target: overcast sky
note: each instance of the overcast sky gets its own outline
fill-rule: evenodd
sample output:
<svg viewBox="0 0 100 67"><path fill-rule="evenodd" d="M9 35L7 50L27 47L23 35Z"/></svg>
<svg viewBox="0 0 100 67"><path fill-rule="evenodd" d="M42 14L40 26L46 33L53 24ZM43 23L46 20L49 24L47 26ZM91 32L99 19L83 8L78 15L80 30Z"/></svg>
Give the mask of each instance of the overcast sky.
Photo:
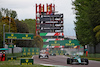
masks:
<svg viewBox="0 0 100 67"><path fill-rule="evenodd" d="M74 29L75 26L73 21L75 21L75 17L74 10L72 10L72 6L73 8L71 0L0 0L0 8L7 8L13 10L15 10L16 11L18 15L18 19L20 20L24 19L22 20L27 19L35 19L35 6L36 2L37 4L41 4L40 3L45 5L45 7L47 3L50 4L52 3L55 4L56 7L55 8L56 11L58 11L58 13L63 13L64 15L64 35L71 36L76 36Z"/></svg>

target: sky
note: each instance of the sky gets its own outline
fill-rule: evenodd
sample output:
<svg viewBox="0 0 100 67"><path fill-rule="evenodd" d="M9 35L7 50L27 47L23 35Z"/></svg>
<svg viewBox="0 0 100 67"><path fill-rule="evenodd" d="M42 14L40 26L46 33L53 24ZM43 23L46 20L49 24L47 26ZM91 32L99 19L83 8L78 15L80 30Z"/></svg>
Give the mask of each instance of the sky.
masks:
<svg viewBox="0 0 100 67"><path fill-rule="evenodd" d="M64 35L67 36L76 36L74 29L75 27L74 23L75 19L75 18L74 10L71 8L75 6L72 6L72 0L0 0L0 8L7 8L13 10L15 10L17 12L18 18L19 20L30 19L35 19L35 14L36 16L35 11L35 6L36 2L39 6L40 3L45 5L46 7L46 4L51 4L51 3L55 4L55 10L59 12L57 13L63 13L64 15Z"/></svg>

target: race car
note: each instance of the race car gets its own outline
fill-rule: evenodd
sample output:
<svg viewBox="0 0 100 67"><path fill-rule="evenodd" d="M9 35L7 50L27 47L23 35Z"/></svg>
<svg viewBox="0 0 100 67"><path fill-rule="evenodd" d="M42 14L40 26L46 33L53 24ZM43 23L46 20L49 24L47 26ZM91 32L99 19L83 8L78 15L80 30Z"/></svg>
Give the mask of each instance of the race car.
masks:
<svg viewBox="0 0 100 67"><path fill-rule="evenodd" d="M50 56L56 56L56 54L55 53L51 53Z"/></svg>
<svg viewBox="0 0 100 67"><path fill-rule="evenodd" d="M41 53L39 56L39 58L44 58L48 59L49 58L48 54L44 53Z"/></svg>
<svg viewBox="0 0 100 67"><path fill-rule="evenodd" d="M79 64L84 65L88 65L89 63L88 59L84 58L79 57L81 56L75 55L77 56L72 56L71 58L67 58L67 64Z"/></svg>
<svg viewBox="0 0 100 67"><path fill-rule="evenodd" d="M68 56L70 54L68 53L64 53L65 56Z"/></svg>

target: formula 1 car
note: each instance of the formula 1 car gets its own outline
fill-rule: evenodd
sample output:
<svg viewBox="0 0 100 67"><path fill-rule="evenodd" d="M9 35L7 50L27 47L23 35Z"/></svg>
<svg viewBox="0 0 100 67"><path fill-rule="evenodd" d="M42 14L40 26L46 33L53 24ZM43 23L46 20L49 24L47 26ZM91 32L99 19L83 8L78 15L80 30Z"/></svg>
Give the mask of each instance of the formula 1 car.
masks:
<svg viewBox="0 0 100 67"><path fill-rule="evenodd" d="M55 53L51 53L50 56L56 56L56 54Z"/></svg>
<svg viewBox="0 0 100 67"><path fill-rule="evenodd" d="M84 58L79 57L81 56L75 55L77 56L72 56L71 58L67 58L67 64L79 64L84 65L88 65L89 63L88 59Z"/></svg>
<svg viewBox="0 0 100 67"><path fill-rule="evenodd" d="M44 53L43 55L43 53L39 55L39 58L47 58L48 60L49 56L48 55Z"/></svg>
<svg viewBox="0 0 100 67"><path fill-rule="evenodd" d="M68 53L64 53L65 57L66 56L70 55Z"/></svg>

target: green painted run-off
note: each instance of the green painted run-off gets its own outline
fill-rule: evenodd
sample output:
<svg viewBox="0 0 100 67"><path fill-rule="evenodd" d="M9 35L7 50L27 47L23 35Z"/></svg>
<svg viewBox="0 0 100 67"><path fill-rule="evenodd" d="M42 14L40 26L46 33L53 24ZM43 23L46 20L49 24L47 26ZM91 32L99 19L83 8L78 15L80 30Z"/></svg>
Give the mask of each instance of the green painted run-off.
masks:
<svg viewBox="0 0 100 67"><path fill-rule="evenodd" d="M40 36L46 36L47 33L40 33Z"/></svg>
<svg viewBox="0 0 100 67"><path fill-rule="evenodd" d="M47 40L48 39L43 39L43 42L46 42Z"/></svg>

